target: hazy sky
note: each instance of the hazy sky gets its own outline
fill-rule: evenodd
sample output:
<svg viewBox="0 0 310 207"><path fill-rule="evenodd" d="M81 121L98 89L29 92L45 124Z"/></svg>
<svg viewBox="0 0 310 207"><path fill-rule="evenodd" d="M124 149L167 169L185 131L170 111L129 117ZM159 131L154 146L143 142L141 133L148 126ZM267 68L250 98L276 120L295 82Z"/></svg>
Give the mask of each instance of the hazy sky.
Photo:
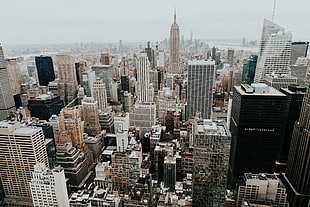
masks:
<svg viewBox="0 0 310 207"><path fill-rule="evenodd" d="M169 32L173 19L173 13L175 6L177 10L177 22L180 28L181 35L188 39L192 29L194 38L207 39L240 39L244 37L248 39L259 39L264 18L272 19L273 0L147 0L0 0L0 44L41 43L94 42L117 42L122 39L124 43L133 42L159 41L169 37ZM309 41L310 35L310 0L277 0L277 4L275 16L275 22L293 34L293 40Z"/></svg>

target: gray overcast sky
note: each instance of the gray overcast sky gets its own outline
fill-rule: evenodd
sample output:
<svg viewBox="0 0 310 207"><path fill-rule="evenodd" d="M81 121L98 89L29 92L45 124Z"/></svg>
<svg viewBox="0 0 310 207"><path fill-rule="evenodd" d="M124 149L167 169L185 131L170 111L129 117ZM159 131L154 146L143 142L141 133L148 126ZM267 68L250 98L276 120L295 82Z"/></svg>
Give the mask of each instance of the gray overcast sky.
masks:
<svg viewBox="0 0 310 207"><path fill-rule="evenodd" d="M188 39L192 29L194 38L207 39L240 39L244 37L248 39L259 39L264 18L272 19L273 0L147 0L0 0L0 42L4 44L84 42L117 42L122 39L124 43L132 42L159 41L169 37L169 32L173 19L173 11L175 6L177 10L177 21L180 27L181 35ZM275 17L275 22L293 34L293 40L309 41L310 33L310 0L277 0L277 5Z"/></svg>

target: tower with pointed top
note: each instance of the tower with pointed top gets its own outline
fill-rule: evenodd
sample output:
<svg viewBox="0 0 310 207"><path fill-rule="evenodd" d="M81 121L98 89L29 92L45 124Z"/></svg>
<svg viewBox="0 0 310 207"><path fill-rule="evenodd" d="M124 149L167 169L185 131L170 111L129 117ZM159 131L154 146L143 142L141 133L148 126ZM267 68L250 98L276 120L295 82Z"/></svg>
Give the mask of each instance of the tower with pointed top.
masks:
<svg viewBox="0 0 310 207"><path fill-rule="evenodd" d="M170 32L170 65L168 69L168 73L173 74L180 74L182 73L181 69L179 65L179 59L180 41L179 27L178 24L176 22L176 10L174 13L174 22L171 27Z"/></svg>

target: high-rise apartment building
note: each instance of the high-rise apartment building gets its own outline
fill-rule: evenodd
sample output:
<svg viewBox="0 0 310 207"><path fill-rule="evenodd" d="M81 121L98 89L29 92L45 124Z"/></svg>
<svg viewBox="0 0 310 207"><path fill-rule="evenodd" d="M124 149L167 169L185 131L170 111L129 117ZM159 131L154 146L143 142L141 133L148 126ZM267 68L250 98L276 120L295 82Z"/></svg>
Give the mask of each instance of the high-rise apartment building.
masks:
<svg viewBox="0 0 310 207"><path fill-rule="evenodd" d="M170 48L170 64L168 69L168 73L173 74L181 74L182 72L181 68L179 64L179 58L180 42L180 38L179 27L177 23L176 22L176 11L174 14L174 21L172 25L171 24L170 35L170 42L169 40Z"/></svg>
<svg viewBox="0 0 310 207"><path fill-rule="evenodd" d="M59 95L66 105L72 101L76 98L78 89L76 72L73 57L66 55L57 55L56 58L57 65L58 69L59 85Z"/></svg>
<svg viewBox="0 0 310 207"><path fill-rule="evenodd" d="M82 106L84 125L84 131L89 135L94 136L98 135L101 131L101 127L99 123L99 119L98 106L97 102L95 101L93 97L84 97L84 99L82 101Z"/></svg>
<svg viewBox="0 0 310 207"><path fill-rule="evenodd" d="M291 207L310 206L310 121L310 91L309 87L304 97L300 115L299 120L295 124L290 148L289 153L287 167L286 172L284 176L284 182L286 183L288 194L288 199Z"/></svg>
<svg viewBox="0 0 310 207"><path fill-rule="evenodd" d="M138 91L137 89L138 97L138 101L141 103L148 103L153 102L153 88L151 84L150 83L150 64L146 53L139 53L137 56L137 73Z"/></svg>
<svg viewBox="0 0 310 207"><path fill-rule="evenodd" d="M6 119L10 110L15 110L15 105L13 97L13 94L9 79L8 70L7 70L2 49L2 47L0 44L0 98L0 120L5 119Z"/></svg>
<svg viewBox="0 0 310 207"><path fill-rule="evenodd" d="M39 82L40 85L43 86L48 86L48 83L55 80L55 76L53 62L51 57L49 56L37 56L36 55L35 60L37 71Z"/></svg>
<svg viewBox="0 0 310 207"><path fill-rule="evenodd" d="M34 207L52 207L56 206L61 207L69 207L69 203L65 176L63 168L57 167L52 170L46 167L44 163L38 163L34 166L34 170L30 184L31 191Z"/></svg>
<svg viewBox="0 0 310 207"><path fill-rule="evenodd" d="M195 116L196 112L200 112L202 118L210 119L211 117L213 98L213 88L215 76L215 62L211 60L201 60L197 61L188 61L188 68L187 72L188 77L187 100L188 106L187 110L188 118Z"/></svg>
<svg viewBox="0 0 310 207"><path fill-rule="evenodd" d="M43 162L45 166L49 166L48 161L47 152L46 152L44 136L41 128L23 127L22 128L19 122L2 121L0 124L0 175L6 197L6 202L10 206L10 204L17 204L27 206L32 206L31 193L29 183L32 177L32 173L34 169L34 165L38 162Z"/></svg>
<svg viewBox="0 0 310 207"><path fill-rule="evenodd" d="M273 88L263 84L253 84L250 86L246 84L242 84L241 86L235 86L233 89L233 95L230 126L232 137L230 157L229 178L230 187L233 188L238 178L247 172L257 173L264 172L271 173L275 172L276 166L276 162L279 158L282 145L284 141L284 136L287 120L287 99L286 95Z"/></svg>
<svg viewBox="0 0 310 207"><path fill-rule="evenodd" d="M259 56L256 69L254 81L255 83L259 83L264 82L265 74L277 74L275 75L289 74L289 65L291 50L291 44L292 36L290 32L285 32L283 28L282 28L270 21L265 19L264 22L263 29L259 51L260 56Z"/></svg>
<svg viewBox="0 0 310 207"><path fill-rule="evenodd" d="M92 86L91 93L95 100L98 104L98 109L101 111L105 111L105 110L107 106L107 96L105 84L101 81L103 80L97 80L96 82L95 80Z"/></svg>
<svg viewBox="0 0 310 207"><path fill-rule="evenodd" d="M194 144L193 155L193 206L219 207L224 205L225 197L226 193L227 177L229 158L231 135L227 128L225 123L216 123L211 120L205 119L201 119L197 117L195 120L193 127L193 140Z"/></svg>
<svg viewBox="0 0 310 207"><path fill-rule="evenodd" d="M254 79L256 68L258 56L254 55L251 56L243 61L243 66L242 79L242 83L252 84L254 81Z"/></svg>

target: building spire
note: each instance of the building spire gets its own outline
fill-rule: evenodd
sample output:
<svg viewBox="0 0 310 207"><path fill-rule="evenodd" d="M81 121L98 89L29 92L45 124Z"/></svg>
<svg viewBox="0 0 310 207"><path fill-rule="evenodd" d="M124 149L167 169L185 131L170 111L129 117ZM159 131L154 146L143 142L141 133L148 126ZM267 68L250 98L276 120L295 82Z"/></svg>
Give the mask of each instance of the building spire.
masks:
<svg viewBox="0 0 310 207"><path fill-rule="evenodd" d="M176 25L176 7L174 10L174 22Z"/></svg>

